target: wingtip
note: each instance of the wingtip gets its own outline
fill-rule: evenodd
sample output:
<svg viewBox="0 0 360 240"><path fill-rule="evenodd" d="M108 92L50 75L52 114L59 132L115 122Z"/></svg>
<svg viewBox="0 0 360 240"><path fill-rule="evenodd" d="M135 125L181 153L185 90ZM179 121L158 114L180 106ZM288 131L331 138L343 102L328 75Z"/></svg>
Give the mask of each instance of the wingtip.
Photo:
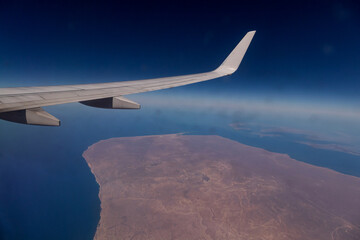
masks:
<svg viewBox="0 0 360 240"><path fill-rule="evenodd" d="M247 33L233 50L224 61L215 71L223 75L229 75L235 72L238 68L250 44L256 31L257 30L253 30L248 32Z"/></svg>

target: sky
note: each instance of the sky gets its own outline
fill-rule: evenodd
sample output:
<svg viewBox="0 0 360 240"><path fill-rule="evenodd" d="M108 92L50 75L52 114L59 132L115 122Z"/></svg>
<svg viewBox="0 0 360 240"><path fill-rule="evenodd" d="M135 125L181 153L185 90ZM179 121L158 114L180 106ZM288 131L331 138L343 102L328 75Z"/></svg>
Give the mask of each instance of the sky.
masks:
<svg viewBox="0 0 360 240"><path fill-rule="evenodd" d="M165 2L149 1L110 2L104 1L10 1L2 0L0 4L0 87L71 84L131 80L195 73L212 70L218 66L246 33L251 30L257 30L255 37L238 71L233 76L220 79L205 84L198 84L178 91L202 91L240 94L263 93L272 96L297 96L301 98L320 98L352 101L358 99L360 68L360 4L356 1L232 1L169 1Z"/></svg>

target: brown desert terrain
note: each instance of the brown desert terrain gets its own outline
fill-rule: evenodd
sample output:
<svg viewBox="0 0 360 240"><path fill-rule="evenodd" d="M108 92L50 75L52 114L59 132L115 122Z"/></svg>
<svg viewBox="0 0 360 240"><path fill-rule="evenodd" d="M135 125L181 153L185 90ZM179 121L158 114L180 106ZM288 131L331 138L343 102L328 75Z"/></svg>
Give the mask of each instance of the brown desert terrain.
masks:
<svg viewBox="0 0 360 240"><path fill-rule="evenodd" d="M100 185L101 217L95 237L96 240L119 239L181 239L190 240L194 239L279 240L291 239L302 240L360 240L360 178L344 175L328 169L317 167L297 161L284 154L273 153L217 136L160 135L154 136L117 138L101 141L89 147L83 155Z"/></svg>

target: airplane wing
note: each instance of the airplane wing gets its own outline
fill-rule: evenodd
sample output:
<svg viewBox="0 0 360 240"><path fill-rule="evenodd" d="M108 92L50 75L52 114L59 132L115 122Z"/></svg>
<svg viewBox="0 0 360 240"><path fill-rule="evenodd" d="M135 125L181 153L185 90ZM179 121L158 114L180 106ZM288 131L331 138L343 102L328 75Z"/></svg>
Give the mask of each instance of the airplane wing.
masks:
<svg viewBox="0 0 360 240"><path fill-rule="evenodd" d="M59 126L61 122L56 118L45 111L40 107L75 102L79 102L89 106L102 108L125 109L139 109L140 105L123 97L125 95L157 90L181 86L213 79L225 76L230 75L236 71L240 64L256 31L249 31L219 67L212 71L204 73L152 79L131 81L91 84L70 85L56 86L32 87L0 88L0 119L20 123L36 125Z"/></svg>

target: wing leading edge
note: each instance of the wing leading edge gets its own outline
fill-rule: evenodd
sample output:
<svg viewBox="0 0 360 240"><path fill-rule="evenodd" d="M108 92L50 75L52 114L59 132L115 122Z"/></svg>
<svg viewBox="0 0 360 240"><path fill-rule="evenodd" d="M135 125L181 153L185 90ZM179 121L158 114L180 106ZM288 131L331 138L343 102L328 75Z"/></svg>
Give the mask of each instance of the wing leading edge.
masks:
<svg viewBox="0 0 360 240"><path fill-rule="evenodd" d="M256 31L249 31L243 38L219 67L212 71L203 73L161 78L142 80L92 84L70 85L56 86L32 87L0 88L0 119L27 124L37 125L60 126L60 121L44 111L40 107L75 102L79 102L89 106L105 108L137 109L141 106L121 96L132 94L181 86L213 79L232 74L237 70Z"/></svg>

